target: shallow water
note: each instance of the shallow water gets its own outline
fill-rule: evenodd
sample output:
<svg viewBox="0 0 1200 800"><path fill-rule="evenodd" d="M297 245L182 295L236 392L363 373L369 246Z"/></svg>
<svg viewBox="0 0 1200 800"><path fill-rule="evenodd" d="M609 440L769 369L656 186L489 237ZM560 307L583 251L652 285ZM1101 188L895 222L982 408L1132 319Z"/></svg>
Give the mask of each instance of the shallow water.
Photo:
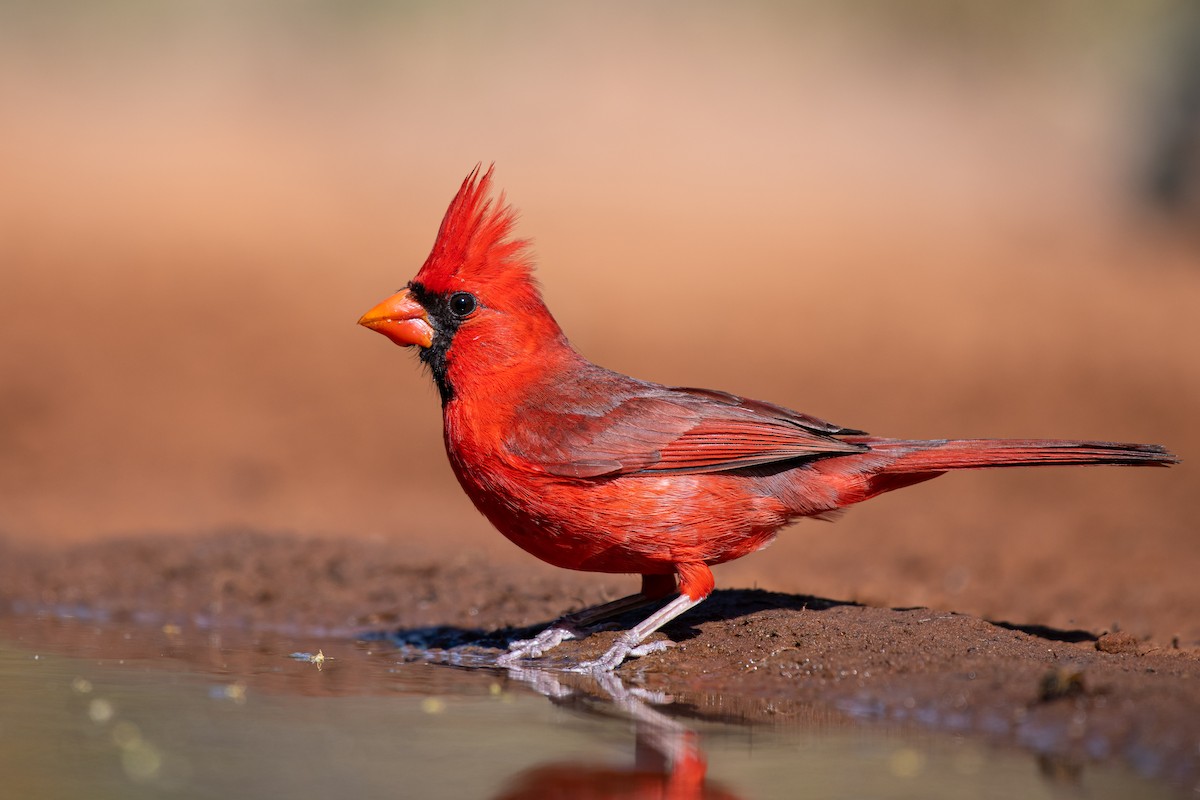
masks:
<svg viewBox="0 0 1200 800"><path fill-rule="evenodd" d="M658 797L933 797L1024 798L1170 796L1169 791L1116 765L1048 766L1026 753L957 737L840 722L820 713L771 725L740 725L638 694L636 688L548 672L457 668L405 661L384 642L355 642L341 635L317 639L268 634L92 623L55 617L0 617L0 772L5 796L46 798L239 797L369 798Z"/></svg>

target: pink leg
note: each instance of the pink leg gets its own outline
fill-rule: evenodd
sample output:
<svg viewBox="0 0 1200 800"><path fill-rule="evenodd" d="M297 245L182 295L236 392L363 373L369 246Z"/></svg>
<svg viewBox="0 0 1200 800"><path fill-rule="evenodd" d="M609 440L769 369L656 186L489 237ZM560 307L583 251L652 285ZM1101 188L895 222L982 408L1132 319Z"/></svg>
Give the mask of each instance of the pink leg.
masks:
<svg viewBox="0 0 1200 800"><path fill-rule="evenodd" d="M579 664L571 671L586 672L607 672L617 668L629 655L640 656L659 651L671 646L670 642L664 641L642 646L643 640L659 628L701 602L704 598L694 599L685 594L679 596L635 626L619 636L613 646L603 655L597 659Z"/></svg>
<svg viewBox="0 0 1200 800"><path fill-rule="evenodd" d="M680 595L626 632L620 635L607 652L597 659L579 664L572 670L582 672L608 672L613 670L629 656L640 656L666 649L672 643L664 641L642 646L646 638L661 627L701 602L710 594L714 586L713 576L706 564L677 564L680 581Z"/></svg>
<svg viewBox="0 0 1200 800"><path fill-rule="evenodd" d="M497 658L497 665L511 666L524 659L538 657L564 641L586 637L590 633L589 628L608 619L656 601L675 591L675 575L643 575L641 592L565 615L531 639L517 641L510 643L508 652Z"/></svg>

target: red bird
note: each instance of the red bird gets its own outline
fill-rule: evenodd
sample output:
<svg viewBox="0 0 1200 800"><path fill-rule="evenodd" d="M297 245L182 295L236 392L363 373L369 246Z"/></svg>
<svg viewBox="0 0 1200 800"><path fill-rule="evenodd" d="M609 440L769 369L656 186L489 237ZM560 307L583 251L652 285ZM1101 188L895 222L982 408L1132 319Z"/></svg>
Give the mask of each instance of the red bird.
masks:
<svg viewBox="0 0 1200 800"><path fill-rule="evenodd" d="M632 378L597 366L575 351L542 301L523 242L510 237L516 214L503 200L490 201L491 169L480 178L478 166L465 180L442 221L432 252L409 285L368 312L358 322L403 346L416 345L441 394L446 448L454 474L479 511L511 541L544 561L568 569L642 575L640 593L564 617L533 639L514 643L500 663L536 656L600 621L674 594L678 595L622 635L605 655L578 668L611 671L629 655L641 655L666 645L640 646L649 634L706 598L715 586L710 566L746 556L771 542L780 528L798 518L819 516L955 469L1068 464L1167 465L1177 460L1161 446L1066 440L904 440L875 437L778 406L713 390L669 387Z"/></svg>

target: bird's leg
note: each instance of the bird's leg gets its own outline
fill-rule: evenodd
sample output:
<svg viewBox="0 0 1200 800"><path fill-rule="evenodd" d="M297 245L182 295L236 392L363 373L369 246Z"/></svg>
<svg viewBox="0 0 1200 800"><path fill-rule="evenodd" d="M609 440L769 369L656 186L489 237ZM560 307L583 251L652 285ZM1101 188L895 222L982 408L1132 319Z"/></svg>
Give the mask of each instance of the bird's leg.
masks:
<svg viewBox="0 0 1200 800"><path fill-rule="evenodd" d="M672 645L669 641L656 642L650 645L642 645L643 640L668 622L701 602L704 598L694 599L683 593L629 630L621 634L607 652L597 659L581 663L574 667L572 671L587 672L607 672L616 668L630 655L640 656L663 650Z"/></svg>
<svg viewBox="0 0 1200 800"><path fill-rule="evenodd" d="M672 644L666 641L643 645L643 641L656 630L700 603L710 594L715 584L711 571L704 563L681 563L676 566L680 577L680 594L676 598L618 637L610 649L597 659L581 663L574 667L572 671L585 672L606 672L616 669L629 655L642 656L665 649Z"/></svg>
<svg viewBox="0 0 1200 800"><path fill-rule="evenodd" d="M524 659L537 657L565 641L586 637L590 632L589 628L608 619L659 600L675 590L675 575L642 575L642 591L625 597L565 615L553 623L533 638L510 643L508 651L497 658L497 665L510 666Z"/></svg>
<svg viewBox="0 0 1200 800"><path fill-rule="evenodd" d="M508 666L527 658L536 658L565 641L586 637L590 632L587 628L612 617L642 606L653 601L639 593L562 616L531 639L514 641L509 644L509 650L496 660L499 665Z"/></svg>

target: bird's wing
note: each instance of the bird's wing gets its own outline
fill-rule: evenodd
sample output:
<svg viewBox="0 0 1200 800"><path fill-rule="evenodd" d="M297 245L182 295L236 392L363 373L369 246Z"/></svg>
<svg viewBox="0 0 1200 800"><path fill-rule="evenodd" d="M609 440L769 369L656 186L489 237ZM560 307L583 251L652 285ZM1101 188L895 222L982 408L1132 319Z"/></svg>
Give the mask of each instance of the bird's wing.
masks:
<svg viewBox="0 0 1200 800"><path fill-rule="evenodd" d="M837 425L813 416L767 402L745 398L729 393L716 390L685 387L672 387L669 391L687 394L713 401L746 409L762 415L788 420L816 432L835 435L862 435L866 432Z"/></svg>
<svg viewBox="0 0 1200 800"><path fill-rule="evenodd" d="M862 452L868 447L836 438L834 434L859 433L787 409L718 392L639 384L637 390L586 402L529 404L518 411L518 423L506 436L505 449L528 468L561 477L586 478L638 473L711 473L780 462Z"/></svg>

